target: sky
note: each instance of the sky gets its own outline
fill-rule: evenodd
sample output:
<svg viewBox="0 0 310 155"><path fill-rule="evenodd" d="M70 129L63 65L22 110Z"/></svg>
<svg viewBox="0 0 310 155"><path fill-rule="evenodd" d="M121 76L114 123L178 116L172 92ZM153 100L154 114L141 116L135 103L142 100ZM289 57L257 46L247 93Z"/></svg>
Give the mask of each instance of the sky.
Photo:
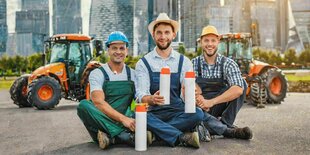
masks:
<svg viewBox="0 0 310 155"><path fill-rule="evenodd" d="M7 0L7 18L8 32L10 33L14 33L15 31L15 13L16 11L20 11L21 7L20 4L20 0ZM88 35L89 31L89 16L90 10L91 0L81 0L81 13L83 25L83 34L84 34ZM49 0L49 8L52 10L52 0ZM50 24L52 21L52 11L51 11L50 12ZM50 25L50 31L52 34L52 28Z"/></svg>

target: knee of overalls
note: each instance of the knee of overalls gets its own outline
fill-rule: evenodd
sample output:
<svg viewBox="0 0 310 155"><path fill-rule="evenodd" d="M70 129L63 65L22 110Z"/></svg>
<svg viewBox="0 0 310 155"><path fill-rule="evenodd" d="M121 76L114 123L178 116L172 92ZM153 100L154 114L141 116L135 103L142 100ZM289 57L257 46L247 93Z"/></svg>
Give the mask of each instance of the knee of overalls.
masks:
<svg viewBox="0 0 310 155"><path fill-rule="evenodd" d="M90 101L85 99L83 100L81 100L77 108L77 111L79 111L83 110L88 109L90 105Z"/></svg>
<svg viewBox="0 0 310 155"><path fill-rule="evenodd" d="M204 113L200 108L196 108L196 113L194 113L193 117L192 115L192 120L195 121L199 122L203 121L204 117Z"/></svg>

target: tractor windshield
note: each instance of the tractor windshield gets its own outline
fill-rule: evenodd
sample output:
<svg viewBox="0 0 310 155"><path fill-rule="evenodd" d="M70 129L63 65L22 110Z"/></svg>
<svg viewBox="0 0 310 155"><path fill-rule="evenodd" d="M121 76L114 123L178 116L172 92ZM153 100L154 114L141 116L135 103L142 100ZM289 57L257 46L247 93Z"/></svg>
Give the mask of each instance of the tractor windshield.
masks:
<svg viewBox="0 0 310 155"><path fill-rule="evenodd" d="M230 40L229 49L228 57L230 57L234 59L244 59L251 60L252 58L252 54L251 41L248 39L237 39L233 40Z"/></svg>
<svg viewBox="0 0 310 155"><path fill-rule="evenodd" d="M66 57L67 45L63 43L55 43L52 48L51 56L50 61L50 63L59 62L64 62L65 59L66 61Z"/></svg>

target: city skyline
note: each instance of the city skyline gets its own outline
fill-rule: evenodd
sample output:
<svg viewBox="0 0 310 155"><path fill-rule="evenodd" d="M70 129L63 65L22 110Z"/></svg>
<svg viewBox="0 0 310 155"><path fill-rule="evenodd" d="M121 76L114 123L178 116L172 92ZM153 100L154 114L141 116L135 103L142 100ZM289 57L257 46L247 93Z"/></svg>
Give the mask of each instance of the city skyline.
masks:
<svg viewBox="0 0 310 155"><path fill-rule="evenodd" d="M21 9L21 0L8 0L6 1L10 3L7 3L7 17L8 33L15 33L15 24L16 15L16 11L20 11ZM83 34L88 35L89 33L89 17L91 2L91 0L81 0L81 12L83 27ZM49 0L49 10L53 10L52 1L53 0ZM52 24L52 19L53 13L52 11L48 11L50 12L50 24ZM53 28L54 27L50 26L50 35L53 34Z"/></svg>
<svg viewBox="0 0 310 155"><path fill-rule="evenodd" d="M176 39L174 41L173 46L183 43L188 50L193 51L196 49L196 41L203 27L210 24L218 28L219 33L225 33L248 32L252 34L254 46L255 45L269 49L273 49L284 51L293 46L299 52L310 45L310 0L202 0L189 0L185 1L177 0L131 0L127 1L117 0L46 0L48 3L38 0L4 0L6 7L6 20L1 20L5 25L6 33L2 32L3 35L7 35L7 51L15 51L11 49L21 45L15 43L25 33L29 33L36 34L47 37L59 33L79 33L105 40L108 34L112 31L123 31L128 37L130 41L130 53L135 56L150 51L155 46L150 35L147 30L147 25L158 16L159 13L166 12L170 18L179 21L181 27ZM39 20L43 20L42 14L37 12L42 9L40 5L48 10L48 22L37 25ZM48 32L37 32L37 28L42 28L48 24ZM25 29L29 29L32 24L32 32ZM293 25L289 25L292 21L297 24ZM292 9L288 9L290 5L292 5ZM295 33L294 37L290 36Z"/></svg>

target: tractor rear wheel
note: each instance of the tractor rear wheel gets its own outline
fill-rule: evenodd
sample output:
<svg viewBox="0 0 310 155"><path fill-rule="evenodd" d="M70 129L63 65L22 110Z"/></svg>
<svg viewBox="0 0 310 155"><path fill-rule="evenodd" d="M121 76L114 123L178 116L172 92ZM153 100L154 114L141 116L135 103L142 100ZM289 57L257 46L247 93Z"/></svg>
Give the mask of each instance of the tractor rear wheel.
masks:
<svg viewBox="0 0 310 155"><path fill-rule="evenodd" d="M10 89L10 92L11 98L15 104L21 108L26 107L32 107L32 106L27 100L27 88L29 75L25 75L16 79L12 85Z"/></svg>
<svg viewBox="0 0 310 155"><path fill-rule="evenodd" d="M259 87L260 87L258 83L254 83L251 85L250 96L250 100L251 104L256 105L261 104L259 103L266 104L267 102L267 92L265 88L266 87L261 87L261 91L260 89L261 92L259 92Z"/></svg>
<svg viewBox="0 0 310 155"><path fill-rule="evenodd" d="M43 110L49 109L53 108L58 104L61 97L61 87L57 80L51 77L49 77L45 76L47 77L42 77L35 80L29 85L28 97L28 101L34 106L38 109Z"/></svg>
<svg viewBox="0 0 310 155"><path fill-rule="evenodd" d="M274 68L272 68L263 74L264 82L267 92L268 97L267 99L268 103L276 103L280 104L284 99L286 96L288 86L286 77L285 76L280 69Z"/></svg>

